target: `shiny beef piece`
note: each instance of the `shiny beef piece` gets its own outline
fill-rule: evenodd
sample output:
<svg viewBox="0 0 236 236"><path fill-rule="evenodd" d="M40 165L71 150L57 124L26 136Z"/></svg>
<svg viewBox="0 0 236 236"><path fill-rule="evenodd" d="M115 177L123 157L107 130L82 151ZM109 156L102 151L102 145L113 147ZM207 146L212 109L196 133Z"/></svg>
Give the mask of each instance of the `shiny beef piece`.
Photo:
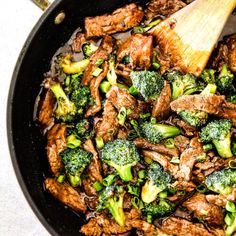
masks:
<svg viewBox="0 0 236 236"><path fill-rule="evenodd" d="M236 34L233 34L233 35L225 37L223 41L220 42L218 46L213 53L212 56L211 60L209 64L211 64L209 66L218 70L219 72L221 69L223 64L227 64L232 72L236 72Z"/></svg>
<svg viewBox="0 0 236 236"><path fill-rule="evenodd" d="M145 15L148 20L158 17L162 17L163 18L167 17L176 12L182 8L186 6L186 5L183 1L179 0L151 0L148 4L146 9L145 10Z"/></svg>
<svg viewBox="0 0 236 236"><path fill-rule="evenodd" d="M117 58L118 62L121 62L125 56L130 56L130 65L131 69L137 68L142 69L148 69L151 67L151 63L153 50L153 37L150 35L134 34L128 38L120 47L117 53Z"/></svg>
<svg viewBox="0 0 236 236"><path fill-rule="evenodd" d="M51 178L47 178L44 183L47 190L56 198L66 205L70 207L76 211L84 213L86 212L87 208L85 204L83 196L72 187L68 184L66 183L60 184L62 183L57 182L57 180Z"/></svg>
<svg viewBox="0 0 236 236"><path fill-rule="evenodd" d="M75 36L75 37L72 42L71 47L73 52L81 52L82 45L86 42L86 38L84 33L78 32Z"/></svg>
<svg viewBox="0 0 236 236"><path fill-rule="evenodd" d="M200 193L196 193L189 199L183 203L183 206L187 208L188 210L193 212L195 217L197 218L202 217L211 225L223 225L224 223L224 215L221 207L218 206L208 202L205 195Z"/></svg>
<svg viewBox="0 0 236 236"><path fill-rule="evenodd" d="M101 16L91 17L86 17L85 20L85 28L86 36L87 38L104 36L118 32L125 31L135 26L139 25L140 21L141 22L144 15L142 8L137 5L133 3L132 3L116 10L111 14L106 14Z"/></svg>
<svg viewBox="0 0 236 236"><path fill-rule="evenodd" d="M184 150L188 148L190 141L188 138L182 135L177 135L179 136L174 137L174 143L175 147L179 150L180 153L184 152Z"/></svg>
<svg viewBox="0 0 236 236"><path fill-rule="evenodd" d="M66 148L66 126L62 124L55 124L52 129L48 132L47 137L47 154L48 160L50 167L51 171L55 176L59 176L61 172L64 168L64 166L60 157L59 154L62 151Z"/></svg>
<svg viewBox="0 0 236 236"><path fill-rule="evenodd" d="M159 121L160 120L167 118L170 112L171 94L171 89L170 84L166 81L165 81L163 90L162 90L160 94L154 103L154 106L152 112L152 117L156 117Z"/></svg>
<svg viewBox="0 0 236 236"><path fill-rule="evenodd" d="M104 105L104 109L101 120L96 123L95 128L96 136L98 137L102 137L104 141L105 142L112 141L116 135L118 131L119 127L119 125L117 117L118 113L117 112L113 106L109 101L106 101Z"/></svg>

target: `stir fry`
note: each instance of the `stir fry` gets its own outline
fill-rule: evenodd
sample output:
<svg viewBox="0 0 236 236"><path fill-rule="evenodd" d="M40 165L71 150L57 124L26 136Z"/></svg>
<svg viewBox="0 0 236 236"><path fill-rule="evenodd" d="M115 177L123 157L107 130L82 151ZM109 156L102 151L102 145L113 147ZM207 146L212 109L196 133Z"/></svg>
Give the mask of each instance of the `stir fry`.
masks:
<svg viewBox="0 0 236 236"><path fill-rule="evenodd" d="M149 31L168 16L185 6L189 2L178 0L151 0L148 5L142 7L132 3L105 15L85 18L83 31L78 29L64 46L58 50L52 59L50 71L46 73L40 94L37 117L47 141L46 149L50 172L44 182L46 190L57 199L74 210L84 215L85 222L80 231L86 236L113 235L222 235L231 236L236 230L236 89L234 85L236 69L236 34L227 36L218 45L200 77L184 73L173 66L170 59L162 51Z"/></svg>

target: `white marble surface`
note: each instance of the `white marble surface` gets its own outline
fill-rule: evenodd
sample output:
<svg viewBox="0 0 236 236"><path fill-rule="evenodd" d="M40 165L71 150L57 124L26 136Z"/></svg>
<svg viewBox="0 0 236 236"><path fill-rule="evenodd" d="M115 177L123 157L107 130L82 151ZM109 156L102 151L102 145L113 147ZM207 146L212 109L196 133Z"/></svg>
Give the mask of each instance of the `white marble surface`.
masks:
<svg viewBox="0 0 236 236"><path fill-rule="evenodd" d="M14 66L20 51L29 33L43 12L35 6L30 0L9 0L5 1L1 0L0 15L0 95L0 173L0 235L11 236L40 236L48 236L49 234L36 217L25 199L17 181L11 162L8 148L6 130L6 108L8 91Z"/></svg>

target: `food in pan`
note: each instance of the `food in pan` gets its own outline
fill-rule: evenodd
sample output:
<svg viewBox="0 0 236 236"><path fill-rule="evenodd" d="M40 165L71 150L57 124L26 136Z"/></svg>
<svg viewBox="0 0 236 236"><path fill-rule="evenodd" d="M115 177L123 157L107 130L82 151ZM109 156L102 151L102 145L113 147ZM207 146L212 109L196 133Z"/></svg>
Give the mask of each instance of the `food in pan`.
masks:
<svg viewBox="0 0 236 236"><path fill-rule="evenodd" d="M188 2L163 0L151 0L145 8L132 3L105 15L85 18L84 31L78 29L66 44L57 51L51 62L51 69L46 73L42 85L38 107L37 117L47 141L46 149L50 172L44 182L46 190L64 204L84 215L85 222L80 231L87 236L114 235L231 235L236 231L236 93L234 84L236 68L236 35L227 36L216 48L206 68L198 78L191 74L187 74L172 66L171 62L162 52L149 30L171 14L185 6Z"/></svg>

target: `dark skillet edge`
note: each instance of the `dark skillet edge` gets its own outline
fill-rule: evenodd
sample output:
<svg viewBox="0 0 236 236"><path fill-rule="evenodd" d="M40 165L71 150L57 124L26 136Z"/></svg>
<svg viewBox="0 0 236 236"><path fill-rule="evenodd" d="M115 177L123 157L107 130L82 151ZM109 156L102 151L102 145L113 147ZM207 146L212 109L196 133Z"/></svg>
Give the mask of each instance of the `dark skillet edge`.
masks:
<svg viewBox="0 0 236 236"><path fill-rule="evenodd" d="M12 133L12 103L14 94L15 86L19 71L25 54L30 46L32 40L37 32L40 28L42 24L46 19L52 12L54 8L58 6L62 0L58 0L53 2L47 10L43 14L39 19L36 24L31 31L22 48L17 60L11 79L8 96L7 105L7 113L6 117L7 133L8 145L9 151L15 174L21 189L27 201L34 213L45 228L51 235L59 235L53 228L46 220L45 218L38 209L35 203L31 197L29 192L23 179L18 164L17 158L14 147L14 143Z"/></svg>

